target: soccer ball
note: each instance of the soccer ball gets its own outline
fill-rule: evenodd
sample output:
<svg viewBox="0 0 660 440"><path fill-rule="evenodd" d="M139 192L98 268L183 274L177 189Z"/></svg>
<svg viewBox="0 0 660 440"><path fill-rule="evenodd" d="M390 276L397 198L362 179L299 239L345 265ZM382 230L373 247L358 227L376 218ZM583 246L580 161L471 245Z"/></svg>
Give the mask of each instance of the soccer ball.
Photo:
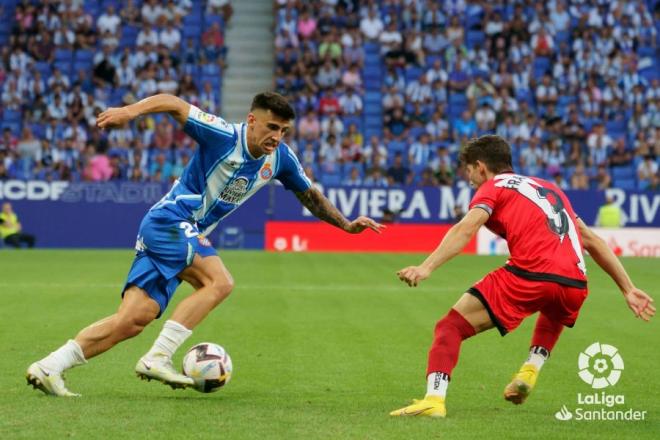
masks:
<svg viewBox="0 0 660 440"><path fill-rule="evenodd" d="M198 391L206 393L215 392L228 383L231 377L232 371L232 362L230 357L223 347L213 343L205 342L193 346L185 355L183 359L183 373L187 376L192 378L195 382L194 388Z"/></svg>

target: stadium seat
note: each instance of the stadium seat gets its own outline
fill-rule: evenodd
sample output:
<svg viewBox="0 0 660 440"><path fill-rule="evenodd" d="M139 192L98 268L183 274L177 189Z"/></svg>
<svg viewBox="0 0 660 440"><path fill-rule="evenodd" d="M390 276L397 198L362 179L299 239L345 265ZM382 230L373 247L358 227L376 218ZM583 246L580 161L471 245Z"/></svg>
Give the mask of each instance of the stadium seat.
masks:
<svg viewBox="0 0 660 440"><path fill-rule="evenodd" d="M613 179L613 186L619 188L626 190L633 190L637 189L637 184L636 179L632 178L631 180L630 178L626 179L622 178L623 179Z"/></svg>
<svg viewBox="0 0 660 440"><path fill-rule="evenodd" d="M341 180L342 180L341 174L337 173L332 174L326 173L325 173L321 175L321 183L326 186L337 186L341 184Z"/></svg>
<svg viewBox="0 0 660 440"><path fill-rule="evenodd" d="M421 75L422 75L423 71L422 69L416 66L408 66L405 70L405 77L406 83L410 83L410 82L418 80Z"/></svg>
<svg viewBox="0 0 660 440"><path fill-rule="evenodd" d="M223 18L219 15L215 15L209 14L204 16L204 28L206 29L211 28L212 24L217 23L219 24L221 29L225 28L224 27L224 22Z"/></svg>
<svg viewBox="0 0 660 440"><path fill-rule="evenodd" d="M635 177L636 175L635 169L631 165L627 166L615 166L610 168L612 178L616 180L621 179L630 179Z"/></svg>
<svg viewBox="0 0 660 440"><path fill-rule="evenodd" d="M546 57L536 57L533 62L533 69L535 77L540 78L551 68L551 62L550 58Z"/></svg>
<svg viewBox="0 0 660 440"><path fill-rule="evenodd" d="M91 63L93 59L94 55L94 53L90 50L80 49L75 51L74 56L74 61L85 61Z"/></svg>
<svg viewBox="0 0 660 440"><path fill-rule="evenodd" d="M3 113L2 114L2 118L4 122L20 122L22 113L20 111L9 109L5 109Z"/></svg>
<svg viewBox="0 0 660 440"><path fill-rule="evenodd" d="M382 128L382 124L381 124L377 127L366 127L364 130L364 139L367 140L374 136L379 137L377 138L382 138L383 133Z"/></svg>
<svg viewBox="0 0 660 440"><path fill-rule="evenodd" d="M71 63L73 60L73 51L66 49L56 49L55 52L55 62L66 62Z"/></svg>
<svg viewBox="0 0 660 440"><path fill-rule="evenodd" d="M372 128L381 127L383 123L382 117L379 116L365 115L365 119L364 122L366 126Z"/></svg>
<svg viewBox="0 0 660 440"><path fill-rule="evenodd" d="M93 67L92 60L87 60L89 61L76 61L74 62L72 67L74 73L79 71L80 70L87 71L91 71Z"/></svg>
<svg viewBox="0 0 660 440"><path fill-rule="evenodd" d="M469 49L473 48L477 45L483 46L485 39L485 33L481 31L469 30L468 29L466 37L466 44Z"/></svg>
<svg viewBox="0 0 660 440"><path fill-rule="evenodd" d="M361 116L345 116L341 118L343 122L345 127L348 128L350 125L355 124L358 130L358 131L362 131L362 127L363 123L362 118Z"/></svg>
<svg viewBox="0 0 660 440"><path fill-rule="evenodd" d="M398 152L404 154L402 155L406 156L408 144L404 141L400 141L394 140L388 143L387 147L392 156Z"/></svg>
<svg viewBox="0 0 660 440"><path fill-rule="evenodd" d="M5 128L9 128L12 133L16 136L20 136L21 129L21 125L20 121L18 122L12 122L4 121L0 123L0 130L4 130Z"/></svg>
<svg viewBox="0 0 660 440"><path fill-rule="evenodd" d="M376 42L366 42L364 45L364 49L366 54L373 53L379 54L380 52L380 44Z"/></svg>
<svg viewBox="0 0 660 440"><path fill-rule="evenodd" d="M382 77L382 71L380 65L376 64L377 65L367 64L364 68L362 73L364 78L367 79L376 79L380 80Z"/></svg>
<svg viewBox="0 0 660 440"><path fill-rule="evenodd" d="M37 61L34 66L36 70L40 72L44 80L46 80L50 75L51 71L51 67L50 63L43 61Z"/></svg>

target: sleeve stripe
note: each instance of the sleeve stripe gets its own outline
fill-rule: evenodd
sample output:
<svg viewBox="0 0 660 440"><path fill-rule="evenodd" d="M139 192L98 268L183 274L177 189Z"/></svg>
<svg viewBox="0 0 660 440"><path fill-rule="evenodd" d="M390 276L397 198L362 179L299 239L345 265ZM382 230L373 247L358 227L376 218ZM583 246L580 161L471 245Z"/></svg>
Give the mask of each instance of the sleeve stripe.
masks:
<svg viewBox="0 0 660 440"><path fill-rule="evenodd" d="M489 216L492 215L492 208L489 206L485 204L476 204L478 205L474 205L473 208L480 208L486 211L489 215Z"/></svg>
<svg viewBox="0 0 660 440"><path fill-rule="evenodd" d="M226 131L224 131L214 126L204 123L201 122L193 118L189 118L189 122L204 129L210 130L217 133L222 135L233 139L235 134L236 133L230 133Z"/></svg>

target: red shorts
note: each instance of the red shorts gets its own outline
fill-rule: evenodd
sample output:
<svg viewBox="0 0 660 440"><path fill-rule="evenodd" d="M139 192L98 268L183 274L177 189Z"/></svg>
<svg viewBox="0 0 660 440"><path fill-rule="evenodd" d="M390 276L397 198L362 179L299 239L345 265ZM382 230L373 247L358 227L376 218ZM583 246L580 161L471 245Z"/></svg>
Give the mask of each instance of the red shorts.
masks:
<svg viewBox="0 0 660 440"><path fill-rule="evenodd" d="M468 291L482 302L499 331L503 335L517 328L526 317L536 312L541 312L552 320L569 327L573 326L577 318L581 307L588 294L588 289L566 286L553 281L541 281L531 280L515 275L503 267L490 273L472 287Z"/></svg>

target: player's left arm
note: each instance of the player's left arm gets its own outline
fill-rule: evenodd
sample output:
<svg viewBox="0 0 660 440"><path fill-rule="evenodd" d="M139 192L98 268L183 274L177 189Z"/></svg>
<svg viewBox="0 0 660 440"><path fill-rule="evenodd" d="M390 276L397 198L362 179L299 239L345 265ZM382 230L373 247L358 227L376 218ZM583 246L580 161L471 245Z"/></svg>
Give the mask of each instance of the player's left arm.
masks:
<svg viewBox="0 0 660 440"><path fill-rule="evenodd" d="M295 192L296 196L303 206L304 206L316 217L349 233L359 233L367 229L371 229L379 234L385 226L378 223L369 217L361 216L350 222L319 190L313 186L302 192Z"/></svg>
<svg viewBox="0 0 660 440"><path fill-rule="evenodd" d="M481 226L485 224L489 217L489 213L484 209L477 207L471 209L460 222L451 227L438 246L425 260L420 266L410 266L400 270L397 274L400 280L406 282L409 286L414 287L421 281L429 277L434 270L460 253L475 235Z"/></svg>
<svg viewBox="0 0 660 440"><path fill-rule="evenodd" d="M645 292L635 286L622 264L606 242L586 225L582 220L578 218L577 223L582 239L582 243L584 248L591 256L594 260L614 281L622 292L628 306L635 315L635 316L647 321L655 315L656 309L653 303L653 299Z"/></svg>
<svg viewBox="0 0 660 440"><path fill-rule="evenodd" d="M132 120L142 115L154 113L168 113L178 122L183 126L186 122L190 109L190 104L178 97L167 94L159 94L142 99L136 103L127 106L116 108L109 108L97 116L97 125L103 129L120 127Z"/></svg>

